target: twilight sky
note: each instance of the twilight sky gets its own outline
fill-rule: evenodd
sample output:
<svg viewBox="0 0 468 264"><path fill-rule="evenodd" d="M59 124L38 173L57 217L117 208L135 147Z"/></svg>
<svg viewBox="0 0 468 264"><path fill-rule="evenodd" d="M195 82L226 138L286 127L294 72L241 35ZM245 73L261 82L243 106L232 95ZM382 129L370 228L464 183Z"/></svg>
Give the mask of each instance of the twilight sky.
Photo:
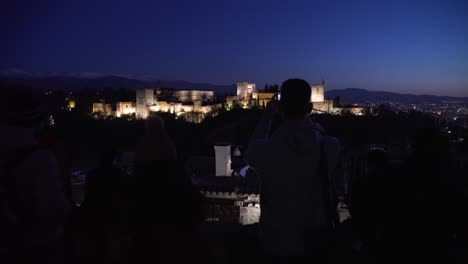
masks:
<svg viewBox="0 0 468 264"><path fill-rule="evenodd" d="M280 83L289 77L301 77L312 83L325 79L327 83L326 89L337 89L355 87L373 90L385 90L405 93L468 96L468 0L378 1L324 1L194 0L190 1L168 0L119 1L115 0L40 0L5 0L0 9L0 29L3 37L0 43L0 69L17 68L32 72L96 72L112 74L150 75L163 80L182 80L220 84L231 84L239 80L254 81L261 87L266 83Z"/></svg>

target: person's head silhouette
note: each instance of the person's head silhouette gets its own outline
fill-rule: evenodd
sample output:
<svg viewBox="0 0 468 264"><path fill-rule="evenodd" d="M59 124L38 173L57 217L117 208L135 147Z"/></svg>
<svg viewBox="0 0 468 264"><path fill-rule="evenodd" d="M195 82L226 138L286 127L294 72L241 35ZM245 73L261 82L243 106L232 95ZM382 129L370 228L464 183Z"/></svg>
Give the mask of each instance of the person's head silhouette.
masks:
<svg viewBox="0 0 468 264"><path fill-rule="evenodd" d="M279 110L284 116L285 120L300 120L304 119L306 115L310 113L312 109L312 105L310 101L311 93L311 88L309 84L304 80L300 79L287 79L281 86L281 97L279 106Z"/></svg>

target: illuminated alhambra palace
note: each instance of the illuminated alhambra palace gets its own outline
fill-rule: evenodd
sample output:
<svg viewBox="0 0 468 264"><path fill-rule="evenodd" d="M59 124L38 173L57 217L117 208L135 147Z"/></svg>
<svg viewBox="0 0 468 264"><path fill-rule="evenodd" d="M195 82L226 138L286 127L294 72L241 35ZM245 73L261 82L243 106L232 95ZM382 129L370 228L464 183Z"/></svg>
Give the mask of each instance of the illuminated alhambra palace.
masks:
<svg viewBox="0 0 468 264"><path fill-rule="evenodd" d="M198 117L193 122L201 122L205 116L216 113L223 108L229 110L238 107L245 109L256 107L265 107L268 102L274 97L275 93L269 92L261 92L256 89L256 84L242 81L237 83L237 93L233 96L226 96L221 99L216 97L214 91L202 90L178 90L164 91L159 88L155 89L142 89L136 90L136 100L127 102L119 101L115 103L115 109L110 103L100 102L93 103L92 113L104 116L112 116L118 118L133 115L138 119L146 119L153 112L165 112L174 114L178 117L190 114ZM325 113L338 115L346 112L355 115L362 115L363 108L353 107L342 107L338 105L332 100L325 100L325 84L323 80L321 84L315 84L311 85L311 101L313 105L312 113Z"/></svg>

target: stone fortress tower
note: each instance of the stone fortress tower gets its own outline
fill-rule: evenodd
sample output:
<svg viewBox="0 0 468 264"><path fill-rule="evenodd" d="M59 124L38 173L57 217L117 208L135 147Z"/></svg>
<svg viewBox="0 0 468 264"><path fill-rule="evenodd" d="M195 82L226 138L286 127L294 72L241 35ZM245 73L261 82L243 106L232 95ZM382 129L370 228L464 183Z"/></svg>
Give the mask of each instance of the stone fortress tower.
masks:
<svg viewBox="0 0 468 264"><path fill-rule="evenodd" d="M323 79L321 84L312 84L311 89L311 102L314 103L322 103L325 101L324 92L324 87L325 83Z"/></svg>
<svg viewBox="0 0 468 264"><path fill-rule="evenodd" d="M154 103L154 90L152 89L140 89L136 91L136 118L140 119L144 119L148 117L149 113L149 107L153 105Z"/></svg>

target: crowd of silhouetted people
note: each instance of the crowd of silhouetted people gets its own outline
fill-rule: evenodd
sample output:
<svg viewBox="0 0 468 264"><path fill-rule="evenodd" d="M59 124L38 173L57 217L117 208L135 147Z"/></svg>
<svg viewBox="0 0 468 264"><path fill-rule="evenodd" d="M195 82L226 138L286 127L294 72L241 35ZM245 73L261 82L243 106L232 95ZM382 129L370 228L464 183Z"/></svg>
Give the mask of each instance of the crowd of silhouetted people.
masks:
<svg viewBox="0 0 468 264"><path fill-rule="evenodd" d="M225 257L274 255L285 256L307 256L332 262L357 261L372 263L393 262L408 256L421 260L441 258L450 263L465 260L467 253L467 228L464 210L467 201L466 178L459 177L453 166L448 142L436 126L421 128L414 137L408 157L398 162L393 161L384 150L366 153L366 171L358 178L346 178L343 168L343 148L338 139L328 135L323 127L311 119L310 85L302 79L289 79L281 87L281 101L274 97L267 106L249 144L245 159L259 179L262 213L259 224L245 227L233 237L220 237L234 241L223 253ZM2 98L6 98L1 110L6 115L1 124L0 203L0 255L3 263L127 263L150 262L168 258L175 259L196 258L219 253L206 248L201 239L200 228L204 221L202 209L204 198L191 183L162 119L152 115L146 120L144 133L136 144L134 167L130 175L117 164L118 153L114 146L108 146L101 151L98 165L87 174L84 201L79 207L72 201L69 163L63 150L51 131L47 129L45 111L38 93L31 89L2 89ZM338 201L347 202L352 217L340 223L336 211ZM282 121L275 125L275 120L279 115Z"/></svg>

